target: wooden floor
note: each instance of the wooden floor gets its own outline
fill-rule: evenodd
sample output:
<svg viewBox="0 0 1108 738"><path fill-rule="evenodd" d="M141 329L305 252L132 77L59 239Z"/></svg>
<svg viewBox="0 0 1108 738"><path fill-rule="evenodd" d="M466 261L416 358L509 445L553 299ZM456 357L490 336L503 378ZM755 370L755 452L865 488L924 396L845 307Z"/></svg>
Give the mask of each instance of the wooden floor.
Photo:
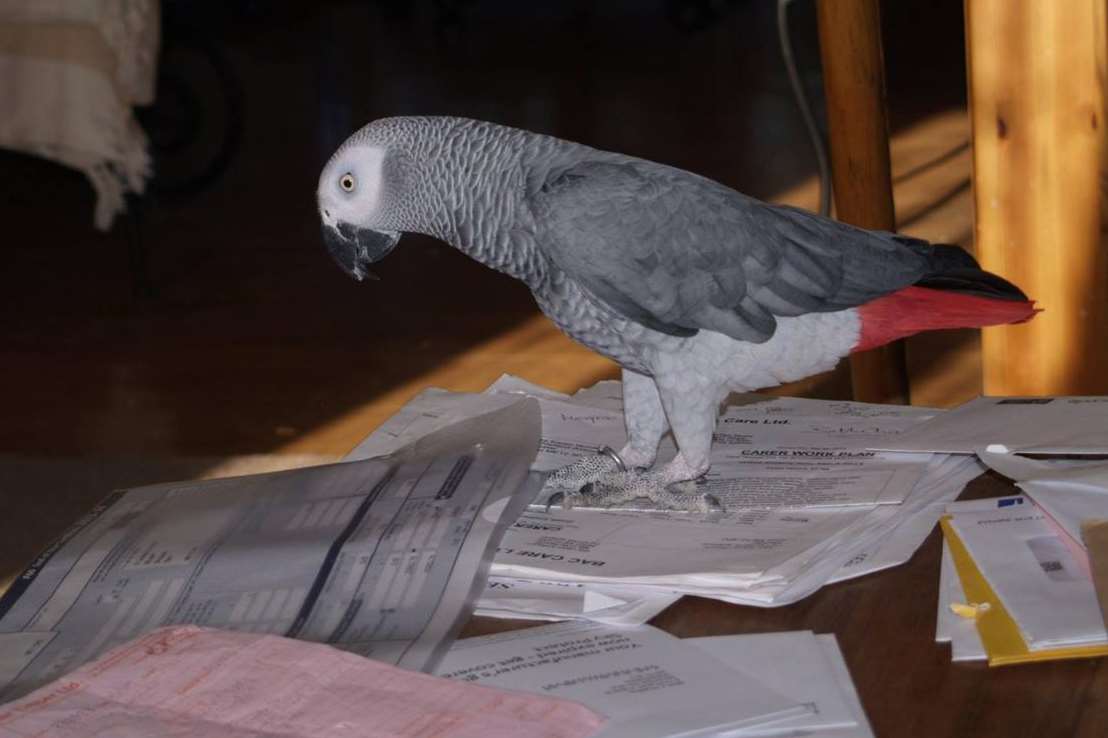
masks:
<svg viewBox="0 0 1108 738"><path fill-rule="evenodd" d="M506 1L463 4L457 18L441 3L319 3L213 4L199 25L226 58L242 87L244 136L226 172L190 198L152 201L136 229L148 253L153 296L137 296L125 222L106 235L91 231L91 194L80 176L29 158L0 154L0 212L5 223L0 274L0 453L39 456L228 456L256 453L342 454L416 393L429 386L478 391L506 371L565 392L617 375L616 366L567 340L540 315L524 287L429 239L408 236L378 270L383 281L356 284L334 267L322 248L313 196L318 171L335 146L354 128L381 114L440 113L492 119L687 168L762 198L814 207L817 190L812 153L787 85L775 39L773 3L515 3ZM662 615L658 623L682 635L807 628L838 632L878 736L1102 736L1108 734L1107 673L1097 662L1021 667L1001 673L950 664L948 649L932 644L937 577L937 537L910 566L834 588L782 611L763 611L689 600ZM885 4L897 221L906 233L971 246L972 228L959 2ZM979 339L972 331L913 339L908 346L915 403L953 405L980 392ZM812 94L820 92L813 9L799 1L790 10L800 69ZM842 370L781 391L844 398L850 383ZM3 516L52 514L16 489L1 489Z"/></svg>
<svg viewBox="0 0 1108 738"><path fill-rule="evenodd" d="M337 270L322 250L313 193L320 165L346 134L372 117L395 112L438 112L490 118L689 168L759 197L811 207L817 203L814 159L786 81L773 34L773 14L754 6L724 16L704 30L683 30L662 14L634 10L590 11L583 5L550 18L479 13L461 25L438 21L429 10L386 23L366 8L335 2L311 12L292 4L272 16L220 17L206 21L244 90L244 137L226 172L192 198L154 200L137 230L149 255L153 297L135 297L125 220L107 235L91 231L91 196L81 176L32 159L3 155L0 205L5 224L0 361L4 373L0 451L63 455L113 453L210 455L272 451L341 453L426 385L478 391L505 371L566 391L617 375L613 364L570 342L539 315L524 287L463 257L442 244L410 235L379 269L383 281L358 285ZM897 210L904 232L967 245L971 239L968 136L956 50L924 72L897 60L911 51L914 35L889 50ZM911 344L915 402L951 405L977 393L976 337L969 332ZM791 14L800 70L818 104L819 83L813 14L798 2ZM849 380L842 371L781 391L845 397ZM580 54L567 61L556 53L568 37L580 40ZM890 35L908 37L913 22L892 14ZM200 62L174 51L174 64L187 71ZM162 176L179 177L180 157L169 159ZM530 65L502 66L504 59L527 56ZM351 29L371 29L369 48ZM631 29L620 37L607 34L616 23Z"/></svg>

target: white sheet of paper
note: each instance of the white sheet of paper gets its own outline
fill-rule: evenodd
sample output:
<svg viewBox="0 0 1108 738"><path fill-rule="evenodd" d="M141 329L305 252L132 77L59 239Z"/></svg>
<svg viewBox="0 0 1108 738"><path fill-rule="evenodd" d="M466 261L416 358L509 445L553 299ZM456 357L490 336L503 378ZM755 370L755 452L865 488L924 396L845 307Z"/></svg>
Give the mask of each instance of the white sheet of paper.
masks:
<svg viewBox="0 0 1108 738"><path fill-rule="evenodd" d="M610 719L597 738L642 738L708 734L725 727L733 729L777 721L809 712L808 708L746 674L731 669L694 646L650 626L618 629L592 623L565 623L458 641L440 664L437 674L485 685L535 692L578 701Z"/></svg>
<svg viewBox="0 0 1108 738"><path fill-rule="evenodd" d="M585 388L579 390L572 395L570 400L591 406L617 410L622 412L623 403L622 384L620 380L603 380Z"/></svg>
<svg viewBox="0 0 1108 738"><path fill-rule="evenodd" d="M999 509L980 511L957 510L952 514L951 523L980 570L1019 627L1030 650L1063 646L1108 643L1108 639L1092 582L1077 567L1066 548L1047 521L1045 515L1033 505L1013 504Z"/></svg>
<svg viewBox="0 0 1108 738"><path fill-rule="evenodd" d="M546 582L498 576L489 576L473 613L480 616L550 621L585 619L583 615L585 608L584 584L576 582Z"/></svg>
<svg viewBox="0 0 1108 738"><path fill-rule="evenodd" d="M834 636L829 634L815 636L816 643L822 650L828 669L828 679L834 682L842 693L853 721L852 725L847 726L810 729L790 726L794 720L801 720L804 718L795 718L776 724L736 731L721 731L715 734L713 738L752 738L756 736L805 736L811 738L873 738L874 734L865 714L848 668ZM787 673L788 665L781 666Z"/></svg>
<svg viewBox="0 0 1108 738"><path fill-rule="evenodd" d="M746 674L799 703L812 705L813 712L783 720L772 725L773 731L810 731L853 727L857 725L852 709L821 643L811 631L787 632L693 638L686 640L736 671ZM756 734L758 729L747 729L741 735Z"/></svg>
<svg viewBox="0 0 1108 738"><path fill-rule="evenodd" d="M634 588L594 585L571 581L545 581L496 576L489 576L485 590L477 604L475 614L499 617L550 620L586 620L613 625L641 625L681 598L680 593L661 592L648 594Z"/></svg>
<svg viewBox="0 0 1108 738"><path fill-rule="evenodd" d="M982 447L997 446L999 451L1013 453L1108 454L1108 397L979 397L952 410L942 413L912 429L894 437L882 437L869 444L871 448L888 450L969 454Z"/></svg>
<svg viewBox="0 0 1108 738"><path fill-rule="evenodd" d="M738 585L762 580L768 569L780 566L846 528L866 514L867 508L855 506L846 508L819 508L807 510L756 510L726 514L709 520L682 513L650 515L604 511L528 511L505 533L494 560L494 574L597 582L675 585L685 583Z"/></svg>
<svg viewBox="0 0 1108 738"><path fill-rule="evenodd" d="M356 461L389 454L433 432L469 418L497 411L509 406L520 399L518 395L457 393L435 388L430 388L420 393L384 422L345 456L343 461Z"/></svg>
<svg viewBox="0 0 1108 738"><path fill-rule="evenodd" d="M706 479L706 488L730 510L749 507L870 505L901 502L922 474L928 459L920 455L874 453L865 448L873 437L896 435L934 415L937 411L924 408L744 395L735 397L744 404L728 408L720 419L713 449L712 468ZM431 389L421 393L355 448L345 459L354 460L383 454L462 417L498 408L509 398L524 394L539 400L543 419L542 439L534 467L535 471L551 471L606 446L619 450L627 439L621 409L614 406L617 394L610 385L569 398L510 376L501 377L484 395L470 395ZM667 435L659 451L660 464L673 457L676 449ZM606 407L586 406L584 397L605 403Z"/></svg>
<svg viewBox="0 0 1108 738"><path fill-rule="evenodd" d="M936 526L947 505L959 495L968 483L980 475L986 469L974 457L936 455L927 471L901 510L897 510L897 516L902 521L890 526L884 535L877 537L848 559L829 581L834 583L893 567L907 562Z"/></svg>
<svg viewBox="0 0 1108 738"><path fill-rule="evenodd" d="M543 421L543 439L533 468L537 471L549 472L562 467L585 455L595 455L600 448L607 447L618 450L627 442L622 412L599 408L594 408L555 400L539 399Z"/></svg>
<svg viewBox="0 0 1108 738"><path fill-rule="evenodd" d="M833 635L816 635L824 649L824 653L837 676L838 683L843 690L858 727L837 729L818 734L830 738L874 738L874 734L866 715L844 657Z"/></svg>
<svg viewBox="0 0 1108 738"><path fill-rule="evenodd" d="M863 447L880 434L895 435L931 416L934 411L916 408L867 414L858 409L865 404L759 397L756 403L727 408L719 421L712 448L712 466L704 480L704 490L714 495L727 510L762 507L869 505L900 502L923 473L928 458L922 455L871 452ZM618 451L626 440L622 413L613 409L591 408L538 395L543 414L543 439L535 469L550 472L606 446ZM658 464L670 460L677 450L668 436L660 446Z"/></svg>

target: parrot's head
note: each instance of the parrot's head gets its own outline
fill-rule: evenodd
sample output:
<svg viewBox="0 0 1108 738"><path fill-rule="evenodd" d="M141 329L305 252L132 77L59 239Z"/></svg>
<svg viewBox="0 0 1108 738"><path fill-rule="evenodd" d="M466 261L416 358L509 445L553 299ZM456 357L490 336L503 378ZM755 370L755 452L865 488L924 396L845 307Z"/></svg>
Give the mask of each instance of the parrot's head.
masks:
<svg viewBox="0 0 1108 738"><path fill-rule="evenodd" d="M394 248L401 235L391 207L403 189L403 153L390 151L388 144L364 135L364 129L345 142L334 154L321 173L317 193L317 199L325 244L332 257L345 272L359 280L369 277L376 278L368 269L368 265L381 260Z"/></svg>

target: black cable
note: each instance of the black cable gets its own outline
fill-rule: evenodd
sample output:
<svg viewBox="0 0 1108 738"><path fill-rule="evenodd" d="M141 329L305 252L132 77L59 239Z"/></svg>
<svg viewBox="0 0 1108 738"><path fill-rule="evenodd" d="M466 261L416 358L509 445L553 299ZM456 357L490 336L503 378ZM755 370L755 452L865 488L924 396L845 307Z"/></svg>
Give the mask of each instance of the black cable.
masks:
<svg viewBox="0 0 1108 738"><path fill-rule="evenodd" d="M777 20L779 40L782 54L796 103L800 111L816 156L820 180L819 203L819 214L830 217L832 189L831 174L823 136L818 127L802 84L795 60L788 29L787 9L792 0L778 0L777 9Z"/></svg>

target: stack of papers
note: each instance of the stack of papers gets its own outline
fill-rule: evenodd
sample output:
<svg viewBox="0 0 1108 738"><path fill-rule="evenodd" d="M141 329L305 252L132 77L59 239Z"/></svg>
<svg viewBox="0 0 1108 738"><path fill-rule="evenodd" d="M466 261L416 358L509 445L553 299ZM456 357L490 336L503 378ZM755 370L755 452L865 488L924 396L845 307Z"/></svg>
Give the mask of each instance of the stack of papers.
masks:
<svg viewBox="0 0 1108 738"><path fill-rule="evenodd" d="M1098 540L1093 532L1108 524L1108 462L1088 457L1108 455L1108 397L982 397L874 446L905 451L975 454L983 463L1015 482L1025 494L994 499L953 503L943 523L945 539L941 576L936 640L951 642L953 660L988 660L991 665L1108 655L1107 617L1098 603L1093 571L1105 569L1098 546L1088 547L1087 540ZM1018 454L1035 454L1036 460Z"/></svg>
<svg viewBox="0 0 1108 738"><path fill-rule="evenodd" d="M565 700L462 683L401 669L325 646L272 636L211 630L188 626L160 629L112 651L55 682L0 708L0 738L119 736L187 736L194 738L299 738L345 735L369 738L584 738L595 733L605 720L587 708Z"/></svg>
<svg viewBox="0 0 1108 738"><path fill-rule="evenodd" d="M1055 525L1048 514L1026 495L953 503L942 521L945 539L936 640L951 642L953 660L987 659L992 666L1026 662L1108 655L1108 637L1088 567L1064 540L1065 534Z"/></svg>
<svg viewBox="0 0 1108 738"><path fill-rule="evenodd" d="M545 508L541 498L506 531L493 562L489 584L478 605L479 614L552 619L581 618L612 624L640 624L685 594L765 607L793 603L826 585L906 562L934 526L944 508L983 469L975 457L940 454L874 452L867 448L905 432L940 412L922 408L745 395L735 397L718 424L707 487L727 508L722 514ZM387 452L441 426L523 395L537 399L542 413L542 439L533 470L546 473L606 445L617 449L626 442L618 383L606 382L569 397L510 377L502 377L483 395L462 395L432 389L420 395L357 447L349 458L365 458ZM669 441L663 444L659 464L676 451Z"/></svg>
<svg viewBox="0 0 1108 738"><path fill-rule="evenodd" d="M578 701L609 719L597 738L662 738L666 736L734 736L815 734L845 738L873 736L834 637L801 632L712 637L681 640L648 626L614 628L600 624L571 622L458 641L440 666L439 675L483 685L510 688Z"/></svg>
<svg viewBox="0 0 1108 738"><path fill-rule="evenodd" d="M496 541L539 489L541 480L528 471L539 444L540 418L536 402L511 396L492 413L475 416L401 447L387 457L259 475L157 485L115 492L31 564L0 599L0 699L10 699L47 682L114 647L160 626L189 624L320 641L410 669L431 670L469 614L483 585Z"/></svg>

